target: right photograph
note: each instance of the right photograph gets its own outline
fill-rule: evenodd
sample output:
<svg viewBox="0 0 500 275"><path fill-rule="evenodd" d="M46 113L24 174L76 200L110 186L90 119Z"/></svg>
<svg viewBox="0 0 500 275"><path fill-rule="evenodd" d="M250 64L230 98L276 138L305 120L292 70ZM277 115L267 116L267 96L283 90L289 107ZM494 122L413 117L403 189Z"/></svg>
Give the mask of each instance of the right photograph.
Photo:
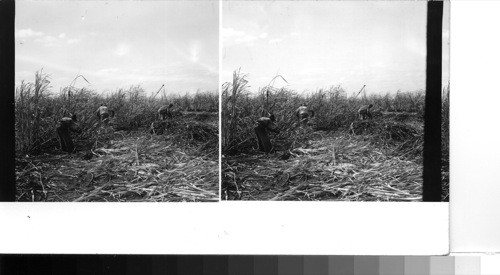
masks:
<svg viewBox="0 0 500 275"><path fill-rule="evenodd" d="M449 71L449 1L438 4L419 1L222 1L221 54L221 102L222 200L287 201L376 201L395 202L449 201L449 102L450 94Z"/></svg>

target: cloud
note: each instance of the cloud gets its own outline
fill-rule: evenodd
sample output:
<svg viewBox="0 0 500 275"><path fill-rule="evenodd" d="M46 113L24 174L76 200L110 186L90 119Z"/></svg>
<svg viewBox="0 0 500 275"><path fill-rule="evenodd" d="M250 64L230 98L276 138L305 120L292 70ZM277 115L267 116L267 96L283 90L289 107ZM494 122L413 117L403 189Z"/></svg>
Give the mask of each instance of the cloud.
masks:
<svg viewBox="0 0 500 275"><path fill-rule="evenodd" d="M39 37L43 35L43 33L41 32L34 31L30 28L28 29L15 30L15 37L18 38L24 38L35 37Z"/></svg>
<svg viewBox="0 0 500 275"><path fill-rule="evenodd" d="M418 56L423 57L427 56L426 55L426 47L425 40L419 39L413 36L409 36L406 40L405 42L407 50Z"/></svg>
<svg viewBox="0 0 500 275"><path fill-rule="evenodd" d="M68 45L69 44L74 44L80 41L82 39L76 38L72 38L74 39L69 39L66 41Z"/></svg>
<svg viewBox="0 0 500 275"><path fill-rule="evenodd" d="M35 77L35 73L31 71L28 71L24 70L22 71L16 71L15 74L16 82L20 83L22 80L33 79Z"/></svg>
<svg viewBox="0 0 500 275"><path fill-rule="evenodd" d="M246 43L254 41L258 39L258 37L251 35L245 35L245 36L235 39L234 41L238 43Z"/></svg>
<svg viewBox="0 0 500 275"><path fill-rule="evenodd" d="M281 38L273 38L275 39L271 39L267 42L270 44L276 44L281 42L284 40Z"/></svg>
<svg viewBox="0 0 500 275"><path fill-rule="evenodd" d="M194 63L198 62L199 61L200 45L198 41L195 41L191 43L189 51L190 55L190 60Z"/></svg>
<svg viewBox="0 0 500 275"><path fill-rule="evenodd" d="M82 39L78 38L71 38L67 37L65 33L60 33L60 34L56 36L48 35L44 35L40 37L40 36L34 40L35 42L47 47L60 47L67 44L67 45L74 44L80 41Z"/></svg>
<svg viewBox="0 0 500 275"><path fill-rule="evenodd" d="M119 72L119 69L117 68L103 68L105 69L101 69L97 71L96 72L97 75L106 75L115 73Z"/></svg>
<svg viewBox="0 0 500 275"><path fill-rule="evenodd" d="M301 37L301 34L295 31L288 34L286 34L280 37L274 37L269 39L268 43L271 44L275 44L283 42L284 40L288 40L290 39L295 40ZM267 37L267 33L263 33L265 34L265 37Z"/></svg>
<svg viewBox="0 0 500 275"><path fill-rule="evenodd" d="M206 71L208 75L215 75L213 76L217 75L217 77L219 73L218 69L217 69L213 66L209 65L205 63L200 63L200 66Z"/></svg>
<svg viewBox="0 0 500 275"><path fill-rule="evenodd" d="M70 66L56 62L51 61L47 59L40 58L31 56L19 55L16 54L15 59L21 61L30 63L35 64L38 66L43 63L44 70L47 69L47 71L55 70L64 71L78 72L79 71L83 74L85 74L88 72L84 71L83 71L76 67Z"/></svg>
<svg viewBox="0 0 500 275"><path fill-rule="evenodd" d="M247 46L252 46L254 42L260 39L264 39L268 37L268 34L265 32L263 32L257 35L258 34L252 34L244 32L245 31L236 30L232 28L222 28L221 33L223 41L224 46L232 46L240 44L247 44Z"/></svg>
<svg viewBox="0 0 500 275"><path fill-rule="evenodd" d="M114 52L114 54L120 56L124 56L128 54L129 54L131 47L129 44L124 43L120 43L116 48Z"/></svg>
<svg viewBox="0 0 500 275"><path fill-rule="evenodd" d="M240 37L245 35L245 32L241 31L235 30L232 28L224 28L224 26L221 30L221 34L224 40L224 38Z"/></svg>
<svg viewBox="0 0 500 275"><path fill-rule="evenodd" d="M62 46L66 44L74 44L80 41L80 38L69 38L65 33L61 33L57 35L51 35L42 33L44 32L35 31L30 28L26 29L15 30L15 37L19 39L23 39L24 40L30 38L34 38L34 42L41 44L47 47L57 47Z"/></svg>
<svg viewBox="0 0 500 275"><path fill-rule="evenodd" d="M47 35L40 38L35 39L35 42L40 43L48 47L53 47L60 46L59 39L53 36Z"/></svg>
<svg viewBox="0 0 500 275"><path fill-rule="evenodd" d="M285 39L291 38L296 39L300 37L300 33L296 32L292 32L283 36L279 37L273 36L269 36L268 32L264 31L268 28L267 27L261 28L255 28L255 30L246 32L241 30L237 30L229 27L224 27L221 29L221 33L224 47L228 47L233 46L241 44L245 44L245 46L253 46L257 43L261 43L267 41L268 44L276 44L281 42Z"/></svg>

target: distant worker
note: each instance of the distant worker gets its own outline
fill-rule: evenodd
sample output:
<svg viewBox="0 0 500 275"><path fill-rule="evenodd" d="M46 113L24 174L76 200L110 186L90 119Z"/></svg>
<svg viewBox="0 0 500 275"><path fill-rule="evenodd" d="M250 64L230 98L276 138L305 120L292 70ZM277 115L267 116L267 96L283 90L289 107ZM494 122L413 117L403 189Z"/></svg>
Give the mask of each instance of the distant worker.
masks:
<svg viewBox="0 0 500 275"><path fill-rule="evenodd" d="M362 120L365 120L367 118L372 119L372 115L370 111L370 109L374 106L371 104L367 105L365 105L361 107L358 111L359 118Z"/></svg>
<svg viewBox="0 0 500 275"><path fill-rule="evenodd" d="M96 113L101 122L105 123L106 125L109 121L110 117L114 117L114 111L108 109L107 105L104 103L98 108Z"/></svg>
<svg viewBox="0 0 500 275"><path fill-rule="evenodd" d="M174 105L172 104L167 105L169 106L164 106L160 107L158 111L159 119L161 120L165 120L167 118L172 118L172 109Z"/></svg>
<svg viewBox="0 0 500 275"><path fill-rule="evenodd" d="M272 151L273 147L270 140L268 136L268 131L273 131L271 132L279 133L279 130L277 130L275 124L274 125L275 120L275 116L272 114L270 114L269 117L262 117L260 118L256 121L257 125L254 129L257 136L258 142L259 150L264 152L269 153Z"/></svg>
<svg viewBox="0 0 500 275"><path fill-rule="evenodd" d="M59 120L56 129L59 138L60 144L60 149L65 152L70 153L74 151L75 147L70 135L70 131L78 133L83 132L79 126L78 127L76 114L74 114L69 117L64 117Z"/></svg>
<svg viewBox="0 0 500 275"><path fill-rule="evenodd" d="M296 115L300 123L302 123L306 124L308 121L309 117L314 117L314 111L312 110L308 110L307 106L304 102L296 111Z"/></svg>

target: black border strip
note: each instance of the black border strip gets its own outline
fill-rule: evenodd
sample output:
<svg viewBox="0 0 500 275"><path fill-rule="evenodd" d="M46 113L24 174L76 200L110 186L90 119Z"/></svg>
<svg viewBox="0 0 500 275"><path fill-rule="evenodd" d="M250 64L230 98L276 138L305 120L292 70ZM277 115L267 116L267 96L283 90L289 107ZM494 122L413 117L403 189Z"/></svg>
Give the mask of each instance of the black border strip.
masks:
<svg viewBox="0 0 500 275"><path fill-rule="evenodd" d="M442 33L443 5L443 1L429 1L427 9L427 50L426 83L425 115L424 136L424 146L423 161L424 165L423 172L423 202L437 202L441 201L442 186L441 179L441 106L442 68Z"/></svg>
<svg viewBox="0 0 500 275"><path fill-rule="evenodd" d="M2 132L0 136L0 201L15 201L15 107L14 103L15 91L15 46L14 42L15 20L15 2L11 0L0 1L0 82L0 128Z"/></svg>

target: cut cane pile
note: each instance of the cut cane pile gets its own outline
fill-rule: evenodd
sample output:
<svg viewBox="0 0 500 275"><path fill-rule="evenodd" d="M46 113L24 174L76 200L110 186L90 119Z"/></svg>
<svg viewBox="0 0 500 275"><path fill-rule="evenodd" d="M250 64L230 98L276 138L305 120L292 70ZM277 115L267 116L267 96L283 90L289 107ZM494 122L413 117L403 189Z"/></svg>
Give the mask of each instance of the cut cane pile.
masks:
<svg viewBox="0 0 500 275"><path fill-rule="evenodd" d="M155 202L168 201L179 202L218 201L218 181L219 177L218 160L217 124L183 120L176 126L169 129L162 135L152 135L143 130L127 133L121 131L115 132L108 141L109 136L97 140L93 149L82 151L69 155L61 153L19 157L16 158L16 181L18 185L17 201L108 201L117 202L146 201ZM193 136L200 135L202 131L204 135L195 140Z"/></svg>
<svg viewBox="0 0 500 275"><path fill-rule="evenodd" d="M168 135L173 139L179 141L187 141L188 143L197 145L201 144L201 150L209 150L213 155L218 157L218 126L217 119L218 121L217 113L208 113L204 112L196 113L192 112L184 115L183 119L177 119L162 121L155 121L150 128L150 133L153 134Z"/></svg>
<svg viewBox="0 0 500 275"><path fill-rule="evenodd" d="M358 122L351 126L350 133L346 131L331 133L321 131L313 132L312 128L297 128L295 133L288 138L282 136L270 137L278 151L272 154L264 155L253 150L243 154L223 157L223 175L222 198L230 200L328 200L351 201L422 201L422 138L423 130L420 124L406 124L383 120L374 120L367 122Z"/></svg>

